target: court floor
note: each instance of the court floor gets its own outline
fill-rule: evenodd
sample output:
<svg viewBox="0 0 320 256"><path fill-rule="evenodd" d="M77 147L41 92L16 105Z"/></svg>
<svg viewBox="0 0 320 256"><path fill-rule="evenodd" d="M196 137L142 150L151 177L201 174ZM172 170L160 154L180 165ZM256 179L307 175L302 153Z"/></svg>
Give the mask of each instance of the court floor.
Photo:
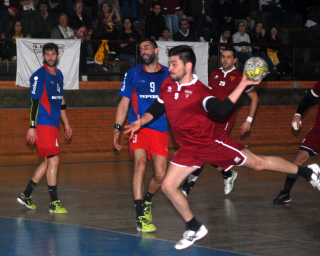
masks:
<svg viewBox="0 0 320 256"><path fill-rule="evenodd" d="M291 255L320 255L320 191L315 189L301 178L296 183L291 193L292 201L289 205L276 206L271 203L283 187L286 175L272 172L256 172L242 167L233 167L239 173L233 191L228 195L224 195L222 175L210 165L206 165L188 199L195 215L209 230L208 235L189 249L182 251L175 251L174 244L181 239L186 224L160 190L153 198L153 222L158 230L153 233L138 233L135 228L135 213L131 188L133 162L127 152L119 153L106 153L74 154L61 154L58 183L58 197L69 212L65 215L49 214L49 196L45 178L39 183L33 193L33 202L37 205L37 210L29 210L16 202L16 198L25 188L36 167L42 161L36 156L0 156L1 197L0 218L0 255L156 255L219 255L223 256L236 255ZM275 154L292 161L297 151L297 147L256 147L251 150L260 154ZM148 161L146 181L152 176L152 164ZM320 164L320 157L316 156L309 160L308 164L314 162Z"/></svg>

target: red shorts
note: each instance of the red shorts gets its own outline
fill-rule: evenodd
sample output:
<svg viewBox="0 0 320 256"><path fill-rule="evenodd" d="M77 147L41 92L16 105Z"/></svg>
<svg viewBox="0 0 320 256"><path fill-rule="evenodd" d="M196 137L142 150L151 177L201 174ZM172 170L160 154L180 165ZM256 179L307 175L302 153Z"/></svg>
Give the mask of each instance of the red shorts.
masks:
<svg viewBox="0 0 320 256"><path fill-rule="evenodd" d="M300 144L299 150L307 151L311 157L317 154L320 150L320 130L319 130L313 126L302 142L301 146Z"/></svg>
<svg viewBox="0 0 320 256"><path fill-rule="evenodd" d="M199 168L204 165L205 162L216 165L227 171L234 165L242 166L246 160L246 156L243 155L240 151L245 147L229 137L226 132L224 133L214 140L210 145L202 147L195 147L191 149L181 148L176 152L171 161L171 163L179 166L186 167L194 167Z"/></svg>
<svg viewBox="0 0 320 256"><path fill-rule="evenodd" d="M56 127L52 126L38 125L36 126L37 138L36 143L38 151L39 157L47 157L47 156L60 154L59 143L59 131Z"/></svg>
<svg viewBox="0 0 320 256"><path fill-rule="evenodd" d="M167 132L161 132L151 129L145 128L141 128L138 132L134 134L134 136L132 140L129 139L130 153L133 158L133 156L132 151L136 149L144 149L146 150L148 155L148 159L151 160L151 153L167 157L168 159L168 141L169 141L168 137Z"/></svg>

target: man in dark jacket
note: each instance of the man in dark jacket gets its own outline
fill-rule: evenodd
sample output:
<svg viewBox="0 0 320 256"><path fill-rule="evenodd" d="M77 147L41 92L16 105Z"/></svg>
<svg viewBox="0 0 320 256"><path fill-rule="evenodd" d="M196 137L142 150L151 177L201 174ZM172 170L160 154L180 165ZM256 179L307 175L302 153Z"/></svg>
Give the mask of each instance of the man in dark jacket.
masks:
<svg viewBox="0 0 320 256"><path fill-rule="evenodd" d="M166 27L165 21L164 17L160 14L161 12L161 5L158 3L154 3L152 12L148 17L147 15L145 26L146 32L145 37L154 40L158 40L161 36L163 31Z"/></svg>
<svg viewBox="0 0 320 256"><path fill-rule="evenodd" d="M195 33L193 33L190 29L189 31L189 27L188 20L186 19L182 19L180 23L180 30L174 34L173 39L175 41L187 41L196 42L197 40Z"/></svg>
<svg viewBox="0 0 320 256"><path fill-rule="evenodd" d="M17 9L15 8L16 4L16 0L11 0L7 1L3 0L0 0L0 13L1 31L1 38L5 38L5 35L7 31L7 25L9 21L13 20L17 13Z"/></svg>
<svg viewBox="0 0 320 256"><path fill-rule="evenodd" d="M231 4L225 0L214 0L211 6L212 12L212 18L213 26L216 26L216 35L220 35L221 34L222 26L226 26L227 25L231 28L232 34L236 32L236 29L234 20L232 16Z"/></svg>

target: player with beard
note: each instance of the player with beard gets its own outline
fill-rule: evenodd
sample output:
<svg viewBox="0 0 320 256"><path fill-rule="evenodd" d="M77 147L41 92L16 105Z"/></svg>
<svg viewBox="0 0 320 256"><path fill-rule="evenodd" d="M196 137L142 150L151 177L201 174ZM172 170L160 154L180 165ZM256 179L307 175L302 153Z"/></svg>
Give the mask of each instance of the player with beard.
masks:
<svg viewBox="0 0 320 256"><path fill-rule="evenodd" d="M147 232L154 232L157 228L152 224L151 201L152 197L159 188L162 181L165 175L167 166L168 150L167 119L164 114L148 124L144 126L129 139L130 153L134 160L134 170L132 186L133 190L134 203L136 211L136 227L138 231ZM161 84L164 79L169 76L168 68L163 66L158 63L158 56L159 50L155 41L148 39L142 39L139 47L141 56L144 64L129 70L125 75L123 81L119 94L122 97L117 109L114 130L114 146L118 151L122 150L119 144L120 131L129 110L129 124L137 120L138 116L142 116L149 107L156 99L160 91ZM154 173L147 186L146 194L144 194L144 179L147 159L152 160L153 164Z"/></svg>
<svg viewBox="0 0 320 256"><path fill-rule="evenodd" d="M49 212L54 213L67 213L67 210L62 206L57 194L57 175L59 163L59 131L60 115L64 125L65 131L64 135L66 139L70 139L72 135L72 130L68 122L66 111L66 104L63 95L63 76L60 70L56 68L59 57L57 44L50 43L43 45L43 59L44 65L33 74L30 79L31 99L30 122L30 127L27 133L26 139L31 144L36 143L39 157L44 157L44 161L39 166L31 178L24 192L20 194L16 201L30 209L37 209L31 199L31 194L33 190L46 173L47 182L51 201L49 207Z"/></svg>

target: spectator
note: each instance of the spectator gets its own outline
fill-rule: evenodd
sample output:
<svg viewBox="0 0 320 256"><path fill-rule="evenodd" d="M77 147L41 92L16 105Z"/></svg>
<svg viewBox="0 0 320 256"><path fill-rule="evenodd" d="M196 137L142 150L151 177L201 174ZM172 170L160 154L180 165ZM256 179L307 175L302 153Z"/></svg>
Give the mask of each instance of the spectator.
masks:
<svg viewBox="0 0 320 256"><path fill-rule="evenodd" d="M4 43L0 50L0 59L5 60L9 60L16 61L17 57L16 58L17 54L15 38L21 38L25 37L30 38L31 36L30 34L26 35L25 35L23 30L21 21L14 21L12 26L6 38L12 38L12 41L8 41Z"/></svg>
<svg viewBox="0 0 320 256"><path fill-rule="evenodd" d="M8 22L13 20L14 19L16 15L18 10L15 8L16 4L16 0L0 0L0 13L1 31L2 31L1 38L5 38L7 30L7 26Z"/></svg>
<svg viewBox="0 0 320 256"><path fill-rule="evenodd" d="M139 13L141 5L143 2L143 0L122 0L122 17L128 17L128 8L130 4L132 12L131 16L134 23L139 23Z"/></svg>
<svg viewBox="0 0 320 256"><path fill-rule="evenodd" d="M281 28L285 28L284 23L284 14L280 4L279 0L259 0L259 5L260 11L264 11L273 12L273 21L278 30L281 26Z"/></svg>
<svg viewBox="0 0 320 256"><path fill-rule="evenodd" d="M138 31L137 31L133 28L131 19L129 18L125 18L123 22L123 28L120 32L119 34L120 40L136 41L140 40L141 36ZM135 67L136 45L137 44L133 44L123 43L120 45L121 47L120 61L128 61L130 65L130 69Z"/></svg>
<svg viewBox="0 0 320 256"><path fill-rule="evenodd" d="M265 42L265 29L264 31L262 22L258 21L257 21L253 29L250 34L249 33L251 43L257 43L264 44ZM266 52L266 47L257 46L253 46L252 49L252 55L256 57L260 57L264 59L267 63L270 71L274 70L275 71L276 69L268 56Z"/></svg>
<svg viewBox="0 0 320 256"><path fill-rule="evenodd" d="M194 33L190 30L189 29L189 24L187 19L182 19L180 23L180 30L174 34L173 40L176 41L187 41L196 42L197 40L195 33Z"/></svg>
<svg viewBox="0 0 320 256"><path fill-rule="evenodd" d="M161 38L160 36L158 41L175 41L171 38L170 37L170 32L169 28L166 27L163 31L162 33L162 37Z"/></svg>
<svg viewBox="0 0 320 256"><path fill-rule="evenodd" d="M320 32L320 6L313 6L309 11L307 18L306 24L305 26L309 28L313 29Z"/></svg>
<svg viewBox="0 0 320 256"><path fill-rule="evenodd" d="M295 11L300 12L302 15L302 26L304 27L307 21L307 15L310 8L314 6L315 2L315 0L295 0Z"/></svg>
<svg viewBox="0 0 320 256"><path fill-rule="evenodd" d="M229 26L231 29L232 33L235 33L236 29L234 20L232 16L232 13L231 4L225 0L214 0L211 6L212 12L212 21L214 28L213 27L214 33L214 37L221 34L222 26Z"/></svg>
<svg viewBox="0 0 320 256"><path fill-rule="evenodd" d="M214 28L212 25L212 18L211 5L213 1L214 0L190 0L190 12L192 16L196 26L197 30L197 34L199 41L204 42L205 42L204 36L203 29L205 25L209 25L210 27L210 38L213 38L214 34Z"/></svg>
<svg viewBox="0 0 320 256"><path fill-rule="evenodd" d="M51 16L54 21L57 21L57 19L60 13L66 13L68 12L66 7L62 4L61 0L49 0L49 5L48 10L49 16Z"/></svg>
<svg viewBox="0 0 320 256"><path fill-rule="evenodd" d="M49 16L48 12L48 8L49 4L47 0L40 0L39 4L39 8L37 11L33 12L30 18L30 29L32 36L32 38L50 38L51 29L55 23L53 19Z"/></svg>
<svg viewBox="0 0 320 256"><path fill-rule="evenodd" d="M163 0L163 13L165 20L166 25L170 30L170 37L173 37L173 34L178 32L179 30L179 23L180 23L182 19L186 19L187 17L185 16L183 11L181 7L180 8L179 0Z"/></svg>
<svg viewBox="0 0 320 256"><path fill-rule="evenodd" d="M39 0L17 0L17 6L18 12L15 18L15 20L27 20L29 21L33 12L36 10L36 6L38 6Z"/></svg>
<svg viewBox="0 0 320 256"><path fill-rule="evenodd" d="M233 35L232 38L233 43L244 43L244 45L240 46L234 46L234 50L235 49L237 53L237 57L239 61L240 62L244 63L245 61L253 56L251 46L250 46L246 44L250 44L250 39L249 35L245 33L245 29L246 29L245 25L243 22L239 22L237 26L238 28L238 32Z"/></svg>
<svg viewBox="0 0 320 256"><path fill-rule="evenodd" d="M248 32L253 29L255 22L252 18L251 15L251 11L250 4L245 0L234 0L232 4L232 14L236 24L241 21L244 22L244 23L246 27L246 32Z"/></svg>
<svg viewBox="0 0 320 256"><path fill-rule="evenodd" d="M222 29L222 34L219 36L213 39L211 42L230 43L232 43L231 32L231 30L229 26L224 26ZM220 53L221 53L225 50L226 46L227 45L221 45L218 47L217 45L213 45L211 44L210 48L209 55L211 59L210 61L216 62L217 61L218 49L220 49Z"/></svg>
<svg viewBox="0 0 320 256"><path fill-rule="evenodd" d="M99 11L99 7L98 0L82 0L83 5L88 6L86 7L91 7L91 17L90 21L97 22L98 13Z"/></svg>
<svg viewBox="0 0 320 256"><path fill-rule="evenodd" d="M143 9L143 13L144 21L148 15L149 16L153 12L153 8L154 4L158 3L161 7L162 5L162 0L144 0ZM161 13L160 13L161 15L163 14Z"/></svg>
<svg viewBox="0 0 320 256"><path fill-rule="evenodd" d="M107 2L109 3L110 7L115 5L118 13L120 17L120 21L117 22L121 22L121 12L119 2L118 0L108 0ZM105 1L106 0L101 1L101 0L99 0L101 3L99 1L100 4Z"/></svg>
<svg viewBox="0 0 320 256"><path fill-rule="evenodd" d="M153 7L153 11L146 19L145 28L146 32L145 37L157 41L161 35L163 31L166 27L165 21L164 17L160 14L161 12L161 5L157 3L155 3Z"/></svg>
<svg viewBox="0 0 320 256"><path fill-rule="evenodd" d="M98 33L99 39L114 40L119 40L119 34L115 26L115 23L119 22L121 19L119 14L117 10L117 6L114 4L110 7L107 1L101 3L100 7L101 11L101 13L98 17ZM119 44L117 43L112 43L110 44L109 45L110 55L114 55L116 60L119 60L120 50Z"/></svg>

